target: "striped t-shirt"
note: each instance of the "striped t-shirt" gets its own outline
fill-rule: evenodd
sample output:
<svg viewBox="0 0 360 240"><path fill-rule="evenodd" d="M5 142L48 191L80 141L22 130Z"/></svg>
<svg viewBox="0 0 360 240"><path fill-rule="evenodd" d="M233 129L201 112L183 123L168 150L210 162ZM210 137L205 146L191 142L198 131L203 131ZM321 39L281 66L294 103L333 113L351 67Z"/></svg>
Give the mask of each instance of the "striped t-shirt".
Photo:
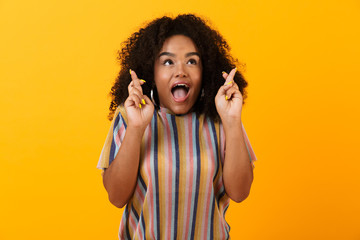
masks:
<svg viewBox="0 0 360 240"><path fill-rule="evenodd" d="M144 133L141 148L139 170L135 190L124 210L120 225L119 234L119 239L229 239L230 226L225 220L225 213L229 205L230 200L225 191L222 176L222 166L224 158L225 137L221 123L216 123L203 116L197 118L195 112L179 116L170 113L167 109L161 108L159 111L155 110L151 121ZM102 151L97 167L104 170L109 166L116 156L126 132L127 122L126 112L123 106L119 106L116 111ZM252 163L256 158L243 126L242 127L249 156Z"/></svg>

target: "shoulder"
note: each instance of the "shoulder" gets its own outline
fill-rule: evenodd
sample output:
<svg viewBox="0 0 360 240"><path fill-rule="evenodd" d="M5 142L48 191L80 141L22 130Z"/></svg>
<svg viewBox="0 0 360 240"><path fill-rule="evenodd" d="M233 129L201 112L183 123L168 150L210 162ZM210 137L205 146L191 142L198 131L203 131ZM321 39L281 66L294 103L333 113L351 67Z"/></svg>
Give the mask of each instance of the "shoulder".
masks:
<svg viewBox="0 0 360 240"><path fill-rule="evenodd" d="M127 122L127 116L125 108L122 104L120 105L119 105L115 111L113 121L115 122L119 122L121 120L125 122L126 124Z"/></svg>

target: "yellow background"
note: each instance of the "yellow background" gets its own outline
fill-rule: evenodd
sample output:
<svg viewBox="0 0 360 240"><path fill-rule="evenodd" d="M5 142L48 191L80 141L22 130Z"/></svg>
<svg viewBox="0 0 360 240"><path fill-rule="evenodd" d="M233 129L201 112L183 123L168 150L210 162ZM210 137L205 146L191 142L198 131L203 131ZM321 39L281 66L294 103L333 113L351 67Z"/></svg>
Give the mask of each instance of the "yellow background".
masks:
<svg viewBox="0 0 360 240"><path fill-rule="evenodd" d="M245 75L249 83L247 102L243 109L243 122L258 159L255 169L255 178L249 198L239 204L231 203L227 216L233 239L360 239L360 164L359 151L360 13L360 2L356 0L331 1L295 0L277 0L269 1L251 0L229 1L84 1L58 0L54 1L36 0L28 1L0 0L0 97L1 110L0 127L0 239L116 239L122 212L108 202L99 171L95 167L110 124L107 117L110 100L107 95L119 69L116 58L120 43L145 22L162 15L193 12L209 19L228 41L234 55L247 65Z"/></svg>

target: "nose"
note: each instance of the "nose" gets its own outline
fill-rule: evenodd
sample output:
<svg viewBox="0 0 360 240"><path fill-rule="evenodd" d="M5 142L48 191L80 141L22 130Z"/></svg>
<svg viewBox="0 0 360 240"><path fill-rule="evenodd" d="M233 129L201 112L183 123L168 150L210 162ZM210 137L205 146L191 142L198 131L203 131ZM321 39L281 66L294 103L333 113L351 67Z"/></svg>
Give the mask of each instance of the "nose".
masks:
<svg viewBox="0 0 360 240"><path fill-rule="evenodd" d="M178 77L187 77L187 74L185 69L183 65L184 64L178 64L176 70L175 76Z"/></svg>

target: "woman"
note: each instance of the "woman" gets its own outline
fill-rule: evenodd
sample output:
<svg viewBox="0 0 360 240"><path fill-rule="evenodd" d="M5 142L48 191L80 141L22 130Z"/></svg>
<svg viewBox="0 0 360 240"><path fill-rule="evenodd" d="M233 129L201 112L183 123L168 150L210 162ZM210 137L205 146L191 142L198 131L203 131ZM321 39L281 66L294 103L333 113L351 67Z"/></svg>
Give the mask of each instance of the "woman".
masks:
<svg viewBox="0 0 360 240"><path fill-rule="evenodd" d="M112 98L109 118L112 122L97 168L103 169L103 181L111 203L120 208L126 205L120 225L119 239L228 239L230 228L224 218L231 199L237 202L243 201L249 194L253 178L253 162L256 158L246 134L241 119L243 100L246 96L245 89L247 83L235 67L236 62L229 54L229 47L219 33L212 29L199 17L189 15L180 15L175 18L164 17L156 19L130 37L126 42L119 55L121 70L111 92Z"/></svg>

